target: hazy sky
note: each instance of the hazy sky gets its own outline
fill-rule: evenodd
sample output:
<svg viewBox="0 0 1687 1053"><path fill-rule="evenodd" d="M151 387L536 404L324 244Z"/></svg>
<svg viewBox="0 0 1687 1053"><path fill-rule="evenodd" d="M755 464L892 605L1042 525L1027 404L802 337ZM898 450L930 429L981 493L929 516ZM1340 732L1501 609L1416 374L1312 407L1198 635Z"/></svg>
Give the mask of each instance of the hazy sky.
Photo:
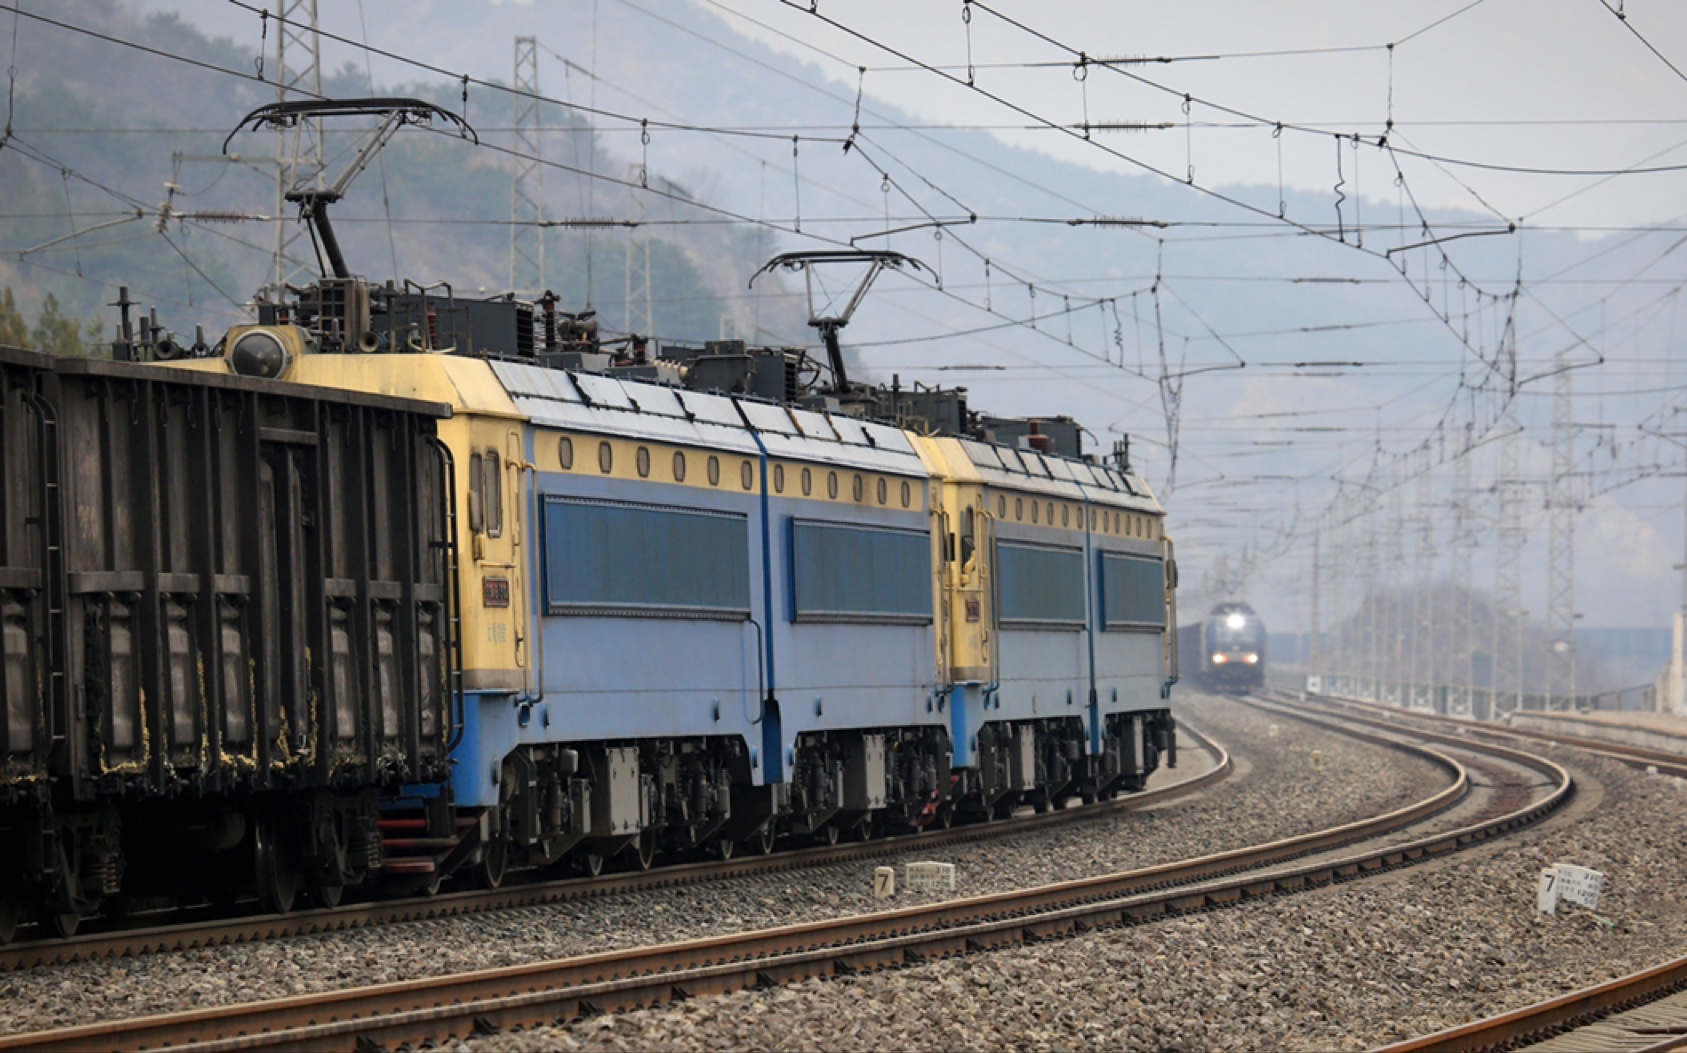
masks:
<svg viewBox="0 0 1687 1053"><path fill-rule="evenodd" d="M1028 124L1022 113L921 70L860 38L871 39L964 80L969 43L975 86L1056 123L1101 122L1173 122L1174 130L1096 136L1103 143L1178 176L1193 163L1199 183L1276 183L1278 138L1218 106L1271 121L1376 139L1393 119L1392 143L1443 157L1506 166L1584 170L1687 163L1687 70L1687 5L1662 0L1443 0L1408 3L1359 0L1002 3L1002 16L978 8L964 25L959 4L858 0L820 5L821 13L862 34L856 37L788 4L711 0L741 32L808 60L852 90L864 65L866 89L937 122L994 125ZM1589 189L1596 178L1522 175L1450 165L1438 179L1427 161L1409 174L1429 204L1478 208L1475 193L1505 216L1554 224L1621 224L1668 220L1687 210L1687 173L1627 178ZM1304 189L1326 189L1334 179L1328 139L1283 132L1283 180ZM1085 164L1130 171L1133 165L1056 132L1002 132L1003 138ZM1122 67L1141 81L1098 67L1077 81L1073 48L1095 58L1187 58ZM1387 197L1380 181L1365 191ZM1181 95L1193 97L1186 118Z"/></svg>

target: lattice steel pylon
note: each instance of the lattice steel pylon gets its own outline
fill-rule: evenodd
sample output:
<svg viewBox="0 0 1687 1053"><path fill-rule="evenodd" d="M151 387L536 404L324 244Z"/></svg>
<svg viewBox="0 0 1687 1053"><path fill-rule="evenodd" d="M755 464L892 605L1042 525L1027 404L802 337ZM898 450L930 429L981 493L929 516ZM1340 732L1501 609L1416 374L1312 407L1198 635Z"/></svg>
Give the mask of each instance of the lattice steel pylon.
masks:
<svg viewBox="0 0 1687 1053"><path fill-rule="evenodd" d="M1452 619L1457 631L1448 634L1453 646L1460 651L1458 659L1451 667L1454 671L1448 694L1448 715L1468 719L1474 715L1474 658L1472 609L1473 599L1472 576L1476 538L1471 477L1471 462L1473 455L1473 425L1467 422L1464 443L1455 461L1453 535L1451 547L1455 601L1462 593L1462 616Z"/></svg>
<svg viewBox="0 0 1687 1053"><path fill-rule="evenodd" d="M625 270L626 332L650 337L654 329L650 279L650 244L647 225L648 203L645 188L648 184L648 171L641 162L628 167L628 239Z"/></svg>
<svg viewBox="0 0 1687 1053"><path fill-rule="evenodd" d="M1406 529L1403 502L1405 475L1402 462L1397 460L1389 469L1388 524L1384 531L1382 560L1391 593L1383 629L1384 656L1388 671L1381 701L1389 705L1404 706L1409 702L1401 693L1405 667L1402 593L1405 567L1404 533Z"/></svg>
<svg viewBox="0 0 1687 1053"><path fill-rule="evenodd" d="M543 173L543 150L537 44L534 36L517 36L514 40L514 121L514 148L511 203L510 264L509 289L520 297L536 298L546 290Z"/></svg>
<svg viewBox="0 0 1687 1053"><path fill-rule="evenodd" d="M1418 455L1415 525L1417 529L1417 542L1413 563L1410 692L1410 709L1434 710L1435 680L1433 669L1435 663L1433 605L1435 593L1434 556L1434 483L1430 450L1426 445Z"/></svg>
<svg viewBox="0 0 1687 1053"><path fill-rule="evenodd" d="M1322 568L1321 563L1322 531L1315 529L1313 533L1313 543L1311 553L1311 576L1309 633L1307 653L1302 663L1309 673L1322 674L1321 615Z"/></svg>
<svg viewBox="0 0 1687 1053"><path fill-rule="evenodd" d="M1548 498L1549 534L1547 579L1549 644L1547 693L1549 710L1573 709L1576 689L1574 566L1574 532L1579 506L1574 469L1574 428L1572 422L1572 380L1567 357L1561 353L1555 359L1552 441L1552 473Z"/></svg>
<svg viewBox="0 0 1687 1053"><path fill-rule="evenodd" d="M1524 688L1523 627L1521 557L1528 537L1523 518L1521 469L1521 427L1509 410L1499 424L1507 430L1497 446L1497 462L1494 486L1496 505L1496 538L1493 624L1494 634L1491 681L1493 705L1489 719L1497 719L1522 706ZM1502 693L1502 683L1509 687Z"/></svg>
<svg viewBox="0 0 1687 1053"><path fill-rule="evenodd" d="M269 295L276 303L283 297L286 285L306 269L289 262L294 245L307 236L305 225L295 221L285 196L290 189L310 187L321 189L325 162L320 124L315 118L301 118L291 127L276 130L276 236ZM282 102L321 98L320 39L318 31L318 0L276 0L275 8L278 19L276 42L276 100Z"/></svg>

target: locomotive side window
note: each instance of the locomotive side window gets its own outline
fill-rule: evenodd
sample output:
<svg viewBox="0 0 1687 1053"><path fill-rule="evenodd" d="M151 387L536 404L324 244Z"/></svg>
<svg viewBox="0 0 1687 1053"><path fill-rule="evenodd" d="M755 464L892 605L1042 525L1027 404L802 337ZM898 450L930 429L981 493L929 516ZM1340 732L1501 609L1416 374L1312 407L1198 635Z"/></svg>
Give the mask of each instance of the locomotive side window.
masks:
<svg viewBox="0 0 1687 1053"><path fill-rule="evenodd" d="M827 486L828 496L833 499L837 498L839 490L838 474L834 471L828 473Z"/></svg>
<svg viewBox="0 0 1687 1053"><path fill-rule="evenodd" d="M711 455L708 459L707 464L707 474L710 485L719 485L721 468L718 456Z"/></svg>
<svg viewBox="0 0 1687 1053"><path fill-rule="evenodd" d="M676 482L683 482L686 476L686 459L683 451L676 451L673 456L673 475Z"/></svg>
<svg viewBox="0 0 1687 1053"><path fill-rule="evenodd" d="M484 493L484 468L482 455L477 452L471 454L469 464L468 487L468 504L469 524L471 532L478 534L484 531L483 515Z"/></svg>
<svg viewBox="0 0 1687 1053"><path fill-rule="evenodd" d="M783 465L775 465L773 472L773 481L775 493L784 493L785 479L785 470Z"/></svg>
<svg viewBox="0 0 1687 1053"><path fill-rule="evenodd" d="M648 478L651 470L651 456L648 447L640 446L636 449L635 460L637 473L642 478Z"/></svg>
<svg viewBox="0 0 1687 1053"><path fill-rule="evenodd" d="M503 523L502 488L502 479L499 454L495 449L487 449L485 456L484 481L486 531L489 536L496 537L501 536Z"/></svg>
<svg viewBox="0 0 1687 1053"><path fill-rule="evenodd" d="M804 496L809 496L812 491L812 475L809 468L803 467L801 474L801 491Z"/></svg>
<svg viewBox="0 0 1687 1053"><path fill-rule="evenodd" d="M998 495L998 518L1002 519L1006 519L1006 496Z"/></svg>
<svg viewBox="0 0 1687 1053"><path fill-rule="evenodd" d="M740 471L741 485L744 490L752 490L754 481L754 470L751 462L747 461L742 462Z"/></svg>
<svg viewBox="0 0 1687 1053"><path fill-rule="evenodd" d="M908 481L903 481L901 485L901 504L904 509L911 507L911 487Z"/></svg>
<svg viewBox="0 0 1687 1053"><path fill-rule="evenodd" d="M877 501L879 505L884 505L887 503L888 491L888 482L883 478L877 479Z"/></svg>
<svg viewBox="0 0 1687 1053"><path fill-rule="evenodd" d="M607 474L611 472L613 465L613 449L610 443L605 440L599 443L598 460L601 472Z"/></svg>
<svg viewBox="0 0 1687 1053"><path fill-rule="evenodd" d="M558 447L559 463L562 470L572 470L574 461L574 452L571 438L564 436L559 439Z"/></svg>
<svg viewBox="0 0 1687 1053"><path fill-rule="evenodd" d="M864 481L861 475L858 473L854 475L852 484L853 498L856 502L862 501L864 496Z"/></svg>

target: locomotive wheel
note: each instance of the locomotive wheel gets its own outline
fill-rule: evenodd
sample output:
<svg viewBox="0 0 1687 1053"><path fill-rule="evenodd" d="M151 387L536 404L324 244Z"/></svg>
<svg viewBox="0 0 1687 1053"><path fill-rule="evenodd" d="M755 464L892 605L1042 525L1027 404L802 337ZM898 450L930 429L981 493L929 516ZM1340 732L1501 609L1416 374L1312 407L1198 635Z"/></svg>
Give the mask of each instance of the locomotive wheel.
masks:
<svg viewBox="0 0 1687 1053"><path fill-rule="evenodd" d="M955 806L951 803L945 803L940 805L935 814L934 825L940 829L948 829L953 826L956 816Z"/></svg>
<svg viewBox="0 0 1687 1053"><path fill-rule="evenodd" d="M764 856L772 854L777 838L777 833L773 821L771 820L755 834L751 838L749 842L752 848Z"/></svg>
<svg viewBox="0 0 1687 1053"><path fill-rule="evenodd" d="M598 877L602 872L605 860L603 856L596 852L587 852L580 859L581 870L589 877Z"/></svg>
<svg viewBox="0 0 1687 1053"><path fill-rule="evenodd" d="M657 836L655 830L644 830L628 849L632 854L634 863L637 869L643 871L650 870L656 860Z"/></svg>
<svg viewBox="0 0 1687 1053"><path fill-rule="evenodd" d="M55 911L48 913L45 919L47 928L59 938L68 939L74 936L78 930L81 919L80 913L75 911Z"/></svg>
<svg viewBox="0 0 1687 1053"><path fill-rule="evenodd" d="M724 837L717 837L710 846L714 854L719 860L724 861L732 859L736 849L736 843L732 838Z"/></svg>
<svg viewBox="0 0 1687 1053"><path fill-rule="evenodd" d="M825 846L834 846L840 841L841 831L835 823L828 823L816 836L818 841Z"/></svg>
<svg viewBox="0 0 1687 1053"><path fill-rule="evenodd" d="M483 848L480 860L476 866L475 877L477 884L486 889L496 889L500 887L507 873L509 854L509 840L501 833L495 833Z"/></svg>
<svg viewBox="0 0 1687 1053"><path fill-rule="evenodd" d="M853 826L850 831L851 841L866 842L872 840L875 835L875 819L873 815L869 814Z"/></svg>
<svg viewBox="0 0 1687 1053"><path fill-rule="evenodd" d="M258 818L253 832L255 873L259 901L264 911L270 913L289 913L293 908L298 890L298 875L293 866L277 823L273 817L262 813Z"/></svg>
<svg viewBox="0 0 1687 1053"><path fill-rule="evenodd" d="M344 893L344 886L340 884L317 883L312 885L311 898L317 906L327 909L333 909L341 904Z"/></svg>
<svg viewBox="0 0 1687 1053"><path fill-rule="evenodd" d="M16 900L4 895L0 895L0 946L10 943L14 937L23 913L21 904Z"/></svg>

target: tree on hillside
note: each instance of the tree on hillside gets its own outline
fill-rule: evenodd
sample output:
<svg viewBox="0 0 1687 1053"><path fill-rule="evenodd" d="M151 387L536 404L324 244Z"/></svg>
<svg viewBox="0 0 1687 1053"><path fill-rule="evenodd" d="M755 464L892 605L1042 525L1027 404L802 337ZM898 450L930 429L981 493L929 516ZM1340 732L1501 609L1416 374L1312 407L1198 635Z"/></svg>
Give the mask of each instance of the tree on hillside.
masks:
<svg viewBox="0 0 1687 1053"><path fill-rule="evenodd" d="M17 307L14 295L10 287L0 290L0 346L25 347L30 344L30 332L28 324Z"/></svg>
<svg viewBox="0 0 1687 1053"><path fill-rule="evenodd" d="M95 352L101 331L98 321L82 322L64 315L56 296L50 292L45 296L40 313L34 326L30 326L17 305L13 291L7 287L0 290L0 345L30 349L52 354L74 357L85 357Z"/></svg>

